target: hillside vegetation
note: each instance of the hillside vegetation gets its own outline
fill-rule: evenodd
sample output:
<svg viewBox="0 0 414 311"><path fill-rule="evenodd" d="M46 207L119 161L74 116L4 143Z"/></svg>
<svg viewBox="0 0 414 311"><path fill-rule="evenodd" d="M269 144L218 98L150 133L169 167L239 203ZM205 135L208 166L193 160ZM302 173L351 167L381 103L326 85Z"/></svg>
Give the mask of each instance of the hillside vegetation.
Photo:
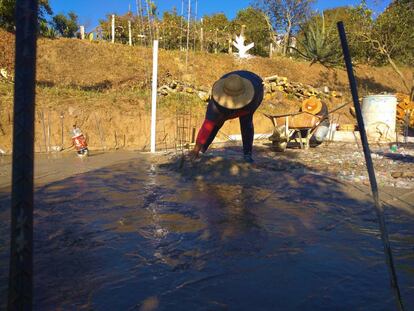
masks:
<svg viewBox="0 0 414 311"><path fill-rule="evenodd" d="M69 129L76 122L88 135L91 146L97 148L123 148L146 149L149 141L149 117L150 81L152 73L152 49L143 47L132 47L104 42L92 42L75 39L39 39L38 44L37 79L37 121L36 126L37 151L45 151L47 146L61 145L62 138L64 147L70 145ZM175 80L179 80L195 87L208 90L214 81L226 72L241 69L251 70L263 77L274 75L285 76L288 80L311 85L317 88L327 86L333 90L343 92L345 96L334 103L329 103L331 107L343 101L348 97L346 72L342 69L328 69L320 65L283 57L266 58L256 57L244 61L227 54L190 53L187 67L185 63L185 53L178 51L166 51L161 49L159 57L159 85ZM174 145L176 137L176 109L192 109L194 127L198 127L203 117L205 104L194 94L160 97L159 126L167 135L163 142L170 147ZM361 64L355 67L361 94L384 92L404 92L403 87L391 67L371 67ZM1 116L0 121L0 148L10 151L12 116L11 112L13 84L3 79L0 83ZM14 45L13 35L0 30L0 68L5 68L9 73L13 73ZM296 111L300 104L293 99L281 95L267 101L260 109L271 109L276 112ZM268 132L272 129L268 120L257 114L255 123L257 132ZM227 124L223 131L228 134L238 133L238 120ZM412 69L403 67L403 73L408 79L412 74ZM61 134L61 124L63 118L64 135Z"/></svg>

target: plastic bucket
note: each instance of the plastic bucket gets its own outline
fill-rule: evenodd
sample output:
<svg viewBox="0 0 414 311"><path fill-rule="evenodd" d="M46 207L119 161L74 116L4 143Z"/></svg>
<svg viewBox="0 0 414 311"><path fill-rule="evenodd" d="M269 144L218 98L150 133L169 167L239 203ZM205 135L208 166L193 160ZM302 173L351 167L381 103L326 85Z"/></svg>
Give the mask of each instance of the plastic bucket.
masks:
<svg viewBox="0 0 414 311"><path fill-rule="evenodd" d="M396 112L397 100L395 96L390 94L391 95L372 95L363 98L362 111L362 115L367 133L368 136L380 140L388 141L395 138L396 118Z"/></svg>

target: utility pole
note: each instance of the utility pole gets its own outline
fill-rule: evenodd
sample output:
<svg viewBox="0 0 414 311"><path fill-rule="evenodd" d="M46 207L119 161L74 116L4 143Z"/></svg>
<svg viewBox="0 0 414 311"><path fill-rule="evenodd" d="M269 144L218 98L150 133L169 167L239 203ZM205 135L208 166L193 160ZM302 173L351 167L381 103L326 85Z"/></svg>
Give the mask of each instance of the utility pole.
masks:
<svg viewBox="0 0 414 311"><path fill-rule="evenodd" d="M198 0L195 0L195 10L194 27L194 33L193 37L194 43L193 41L193 46L194 52L196 48L196 44L197 28L197 21L198 5Z"/></svg>
<svg viewBox="0 0 414 311"><path fill-rule="evenodd" d="M142 44L142 41L145 37L144 23L143 12L142 3L141 1L143 0L136 0L137 12L137 14L139 18L139 26L140 32L139 30L141 41ZM146 43L145 39L144 42L145 43Z"/></svg>
<svg viewBox="0 0 414 311"><path fill-rule="evenodd" d="M200 35L200 50L203 51L204 36L203 23L203 18L201 18L201 22Z"/></svg>
<svg viewBox="0 0 414 311"><path fill-rule="evenodd" d="M141 6L141 0L136 0L136 4L137 16L141 17L141 9L142 11Z"/></svg>
<svg viewBox="0 0 414 311"><path fill-rule="evenodd" d="M186 52L186 68L187 70L188 62L189 46L190 28L191 10L191 0L188 0L188 11L187 28L187 35Z"/></svg>
<svg viewBox="0 0 414 311"><path fill-rule="evenodd" d="M153 33L152 24L150 16L151 12L150 14L149 4L149 0L147 0L145 1L146 5L147 15L149 30L150 34L150 39L152 43L153 41Z"/></svg>
<svg viewBox="0 0 414 311"><path fill-rule="evenodd" d="M184 50L183 49L183 45L182 47L183 41L183 27L184 11L184 0L181 0L181 8L180 25L180 51Z"/></svg>
<svg viewBox="0 0 414 311"><path fill-rule="evenodd" d="M138 15L135 15L139 18L138 21L138 29L139 29L138 33L141 34L142 34L141 30L142 24L141 12L140 7L141 1L136 0L135 2L136 4L136 14Z"/></svg>

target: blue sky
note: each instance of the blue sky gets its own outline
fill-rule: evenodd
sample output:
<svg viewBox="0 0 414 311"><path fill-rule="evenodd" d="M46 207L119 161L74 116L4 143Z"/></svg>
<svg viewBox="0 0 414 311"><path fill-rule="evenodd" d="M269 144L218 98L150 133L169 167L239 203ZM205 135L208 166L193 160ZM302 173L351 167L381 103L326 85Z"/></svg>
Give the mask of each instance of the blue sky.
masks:
<svg viewBox="0 0 414 311"><path fill-rule="evenodd" d="M136 0L59 0L49 0L55 14L62 13L67 13L73 10L79 17L80 23L85 25L88 30L97 26L99 18L104 18L106 14L114 13L117 14L123 14L127 12L130 5L132 11L136 13ZM253 0L198 0L198 16L220 12L225 13L229 19L234 17L238 10L245 8L251 4ZM340 6L353 5L358 4L361 0L318 0L315 5L315 9L322 10L329 8ZM170 10L175 6L180 14L181 9L181 0L153 0L156 4L159 12ZM381 12L391 0L368 0L367 2L370 8L374 9L374 11ZM196 0L191 0L194 9ZM184 0L185 7L189 0Z"/></svg>

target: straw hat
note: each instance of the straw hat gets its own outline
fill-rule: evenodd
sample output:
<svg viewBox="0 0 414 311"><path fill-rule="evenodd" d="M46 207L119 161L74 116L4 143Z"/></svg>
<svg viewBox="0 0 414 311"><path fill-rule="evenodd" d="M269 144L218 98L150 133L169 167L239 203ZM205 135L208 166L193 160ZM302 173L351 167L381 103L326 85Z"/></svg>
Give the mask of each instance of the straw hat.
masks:
<svg viewBox="0 0 414 311"><path fill-rule="evenodd" d="M244 107L249 104L252 100L254 96L254 88L252 83L248 80L236 74L230 74L230 75L217 81L213 86L212 91L212 96L215 101L221 106L228 109L239 109Z"/></svg>
<svg viewBox="0 0 414 311"><path fill-rule="evenodd" d="M302 106L302 111L305 111L310 113L314 115L318 114L322 109L322 104L321 100L315 97L311 97L303 101Z"/></svg>

